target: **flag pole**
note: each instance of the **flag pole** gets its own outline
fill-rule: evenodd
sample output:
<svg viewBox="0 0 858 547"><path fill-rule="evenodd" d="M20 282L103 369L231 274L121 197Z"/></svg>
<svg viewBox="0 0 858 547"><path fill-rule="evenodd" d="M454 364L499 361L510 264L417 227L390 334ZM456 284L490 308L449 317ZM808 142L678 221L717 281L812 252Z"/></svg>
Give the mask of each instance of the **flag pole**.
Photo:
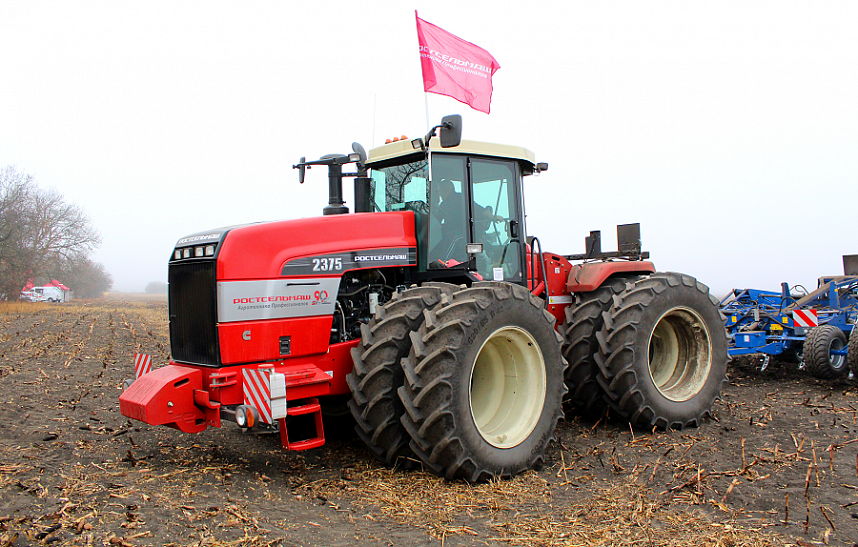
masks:
<svg viewBox="0 0 858 547"><path fill-rule="evenodd" d="M431 203L431 196L429 195L431 190L433 177L433 173L432 162L428 161L428 173L429 186L427 189L427 202ZM430 122L429 116L428 97L429 93L424 90L424 97L426 113L427 133L431 130L432 126ZM427 147L427 159L430 155L428 148Z"/></svg>
<svg viewBox="0 0 858 547"><path fill-rule="evenodd" d="M424 92L425 107L425 111L427 128L427 132L431 129L432 125L430 121L429 115L428 98L428 92Z"/></svg>

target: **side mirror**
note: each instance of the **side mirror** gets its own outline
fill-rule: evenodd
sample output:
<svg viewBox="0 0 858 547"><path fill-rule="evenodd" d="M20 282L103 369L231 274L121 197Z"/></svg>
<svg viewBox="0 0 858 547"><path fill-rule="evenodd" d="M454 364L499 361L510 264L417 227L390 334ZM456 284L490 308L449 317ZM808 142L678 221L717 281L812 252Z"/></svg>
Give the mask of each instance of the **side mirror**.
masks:
<svg viewBox="0 0 858 547"><path fill-rule="evenodd" d="M306 163L306 157L301 157L298 166L293 166L293 168L297 167L299 170L299 183L303 185L305 178L306 166L305 161Z"/></svg>
<svg viewBox="0 0 858 547"><path fill-rule="evenodd" d="M352 151L359 155L358 165L358 169L362 169L366 163L367 159L367 153L364 148L361 144L357 142L352 142Z"/></svg>
<svg viewBox="0 0 858 547"><path fill-rule="evenodd" d="M442 122L440 126L440 143L442 148L458 147L461 141L462 129L462 119L461 115L449 115L442 118Z"/></svg>

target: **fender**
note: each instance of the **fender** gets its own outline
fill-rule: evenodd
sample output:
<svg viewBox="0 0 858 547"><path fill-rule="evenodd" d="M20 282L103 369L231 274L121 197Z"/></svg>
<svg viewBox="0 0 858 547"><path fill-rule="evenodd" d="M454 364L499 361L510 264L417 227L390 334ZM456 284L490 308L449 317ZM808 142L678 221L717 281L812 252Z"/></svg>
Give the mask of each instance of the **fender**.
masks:
<svg viewBox="0 0 858 547"><path fill-rule="evenodd" d="M610 276L618 274L648 274L656 271L653 263L648 261L610 261L604 262L590 263L575 265L570 272L567 281L566 288L568 292L591 292L601 286Z"/></svg>

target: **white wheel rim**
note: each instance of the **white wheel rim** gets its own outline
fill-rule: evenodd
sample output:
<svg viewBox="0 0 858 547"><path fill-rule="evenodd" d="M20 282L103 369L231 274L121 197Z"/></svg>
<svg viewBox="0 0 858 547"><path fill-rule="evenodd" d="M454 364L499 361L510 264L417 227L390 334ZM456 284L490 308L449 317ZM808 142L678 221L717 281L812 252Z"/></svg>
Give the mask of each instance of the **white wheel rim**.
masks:
<svg viewBox="0 0 858 547"><path fill-rule="evenodd" d="M503 327L490 335L479 349L471 374L469 400L472 418L480 434L485 441L498 448L512 448L523 442L535 429L543 410L546 393L546 376L543 355L534 338L526 331L517 327Z"/></svg>
<svg viewBox="0 0 858 547"><path fill-rule="evenodd" d="M672 401L679 402L689 400L700 392L707 381L711 367L711 338L705 323L695 311L687 308L674 308L662 315L656 323L648 343L648 352L649 372L655 386L663 396Z"/></svg>

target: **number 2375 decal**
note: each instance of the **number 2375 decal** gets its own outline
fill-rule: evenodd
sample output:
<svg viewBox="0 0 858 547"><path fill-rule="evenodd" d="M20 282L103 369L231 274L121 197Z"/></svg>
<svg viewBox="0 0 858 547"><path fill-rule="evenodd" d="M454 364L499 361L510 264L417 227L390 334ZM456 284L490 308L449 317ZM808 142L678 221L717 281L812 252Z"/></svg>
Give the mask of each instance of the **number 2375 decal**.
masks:
<svg viewBox="0 0 858 547"><path fill-rule="evenodd" d="M312 271L330 271L341 270L343 269L342 258L326 258L312 258Z"/></svg>

